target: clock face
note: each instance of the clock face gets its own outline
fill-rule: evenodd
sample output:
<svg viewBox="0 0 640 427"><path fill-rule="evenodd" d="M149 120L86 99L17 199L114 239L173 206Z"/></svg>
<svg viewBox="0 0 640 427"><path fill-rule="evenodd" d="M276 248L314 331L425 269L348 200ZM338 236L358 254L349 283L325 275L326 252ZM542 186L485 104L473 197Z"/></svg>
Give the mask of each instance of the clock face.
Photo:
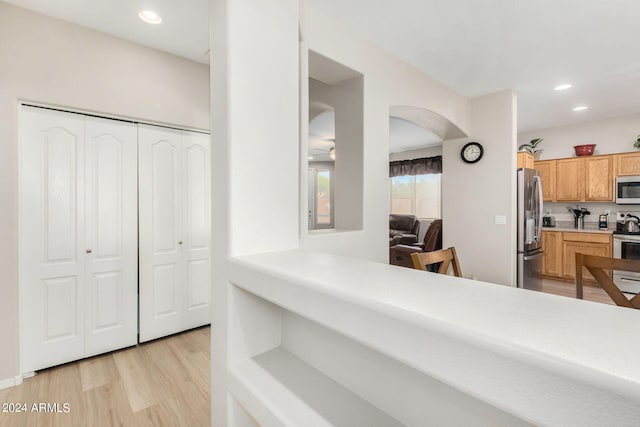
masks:
<svg viewBox="0 0 640 427"><path fill-rule="evenodd" d="M483 154L483 149L482 145L476 142L469 142L462 148L461 152L461 156L464 161L468 163L476 163L482 158Z"/></svg>

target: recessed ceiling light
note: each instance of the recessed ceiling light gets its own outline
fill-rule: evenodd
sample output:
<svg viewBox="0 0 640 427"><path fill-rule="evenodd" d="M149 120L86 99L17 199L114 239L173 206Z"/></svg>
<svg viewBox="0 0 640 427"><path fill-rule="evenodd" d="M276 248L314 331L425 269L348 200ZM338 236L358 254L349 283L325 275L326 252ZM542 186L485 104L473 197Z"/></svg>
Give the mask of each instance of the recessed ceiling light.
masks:
<svg viewBox="0 0 640 427"><path fill-rule="evenodd" d="M145 22L149 23L150 24L159 24L162 22L162 18L156 13L150 10L143 10L138 13L139 18Z"/></svg>
<svg viewBox="0 0 640 427"><path fill-rule="evenodd" d="M572 87L572 85L567 83L563 84L561 84L555 87L554 90L559 91L567 90L568 89Z"/></svg>
<svg viewBox="0 0 640 427"><path fill-rule="evenodd" d="M585 105L581 106L578 106L573 108L573 111L583 111L588 109L589 107Z"/></svg>

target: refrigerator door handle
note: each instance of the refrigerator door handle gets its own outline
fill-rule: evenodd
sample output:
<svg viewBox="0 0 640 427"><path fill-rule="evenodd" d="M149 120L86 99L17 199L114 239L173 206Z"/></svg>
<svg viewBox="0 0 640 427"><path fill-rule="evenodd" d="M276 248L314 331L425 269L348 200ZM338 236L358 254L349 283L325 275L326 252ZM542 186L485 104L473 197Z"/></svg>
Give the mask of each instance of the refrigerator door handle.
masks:
<svg viewBox="0 0 640 427"><path fill-rule="evenodd" d="M538 194L538 204L539 212L537 220L538 221L537 241L541 241L542 228L543 222L542 220L544 212L543 211L543 202L542 185L541 180L539 175L534 175L534 182L536 183Z"/></svg>
<svg viewBox="0 0 640 427"><path fill-rule="evenodd" d="M537 258L543 255L544 253L544 251L540 251L530 255L526 255L523 257L524 261L529 261Z"/></svg>

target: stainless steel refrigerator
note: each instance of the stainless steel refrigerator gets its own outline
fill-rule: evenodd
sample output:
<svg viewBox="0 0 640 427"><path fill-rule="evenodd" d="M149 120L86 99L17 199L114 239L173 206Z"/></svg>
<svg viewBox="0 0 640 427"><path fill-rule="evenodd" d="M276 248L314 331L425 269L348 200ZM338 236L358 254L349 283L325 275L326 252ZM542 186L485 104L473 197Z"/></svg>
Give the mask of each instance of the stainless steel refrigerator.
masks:
<svg viewBox="0 0 640 427"><path fill-rule="evenodd" d="M522 168L517 170L517 202L518 206L517 219L517 287L535 290L542 290L542 281L541 277L543 252L542 247L542 223L543 209L542 186L537 170Z"/></svg>

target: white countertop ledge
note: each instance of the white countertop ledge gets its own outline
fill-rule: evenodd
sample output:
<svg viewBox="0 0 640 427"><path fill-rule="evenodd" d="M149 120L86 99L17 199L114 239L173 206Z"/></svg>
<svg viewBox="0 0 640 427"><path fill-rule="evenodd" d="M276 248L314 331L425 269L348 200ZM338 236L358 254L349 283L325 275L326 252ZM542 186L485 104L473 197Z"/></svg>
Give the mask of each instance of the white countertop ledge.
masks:
<svg viewBox="0 0 640 427"><path fill-rule="evenodd" d="M299 288L318 296L318 301L344 302L381 316L391 322L402 322L409 328L415 327L442 335L456 342L460 342L536 369L623 397L624 401L640 403L640 341L636 338L640 332L640 311L509 287L430 273L368 261L326 254L293 250L230 258L230 277L233 284L303 316L309 307L307 302L296 303L294 298L287 299L284 288L277 290L271 284L279 283L286 284L288 291ZM403 358L390 343L388 349L378 341L377 349L392 357ZM312 319L319 323L330 323L329 317L335 315L328 312L324 320L321 313ZM419 366L413 361L414 368L439 376L428 366ZM369 336L351 336L366 344ZM638 414L627 414L626 420L638 420ZM510 411L509 404L493 401L497 405ZM474 393L473 386L469 386L467 392Z"/></svg>

